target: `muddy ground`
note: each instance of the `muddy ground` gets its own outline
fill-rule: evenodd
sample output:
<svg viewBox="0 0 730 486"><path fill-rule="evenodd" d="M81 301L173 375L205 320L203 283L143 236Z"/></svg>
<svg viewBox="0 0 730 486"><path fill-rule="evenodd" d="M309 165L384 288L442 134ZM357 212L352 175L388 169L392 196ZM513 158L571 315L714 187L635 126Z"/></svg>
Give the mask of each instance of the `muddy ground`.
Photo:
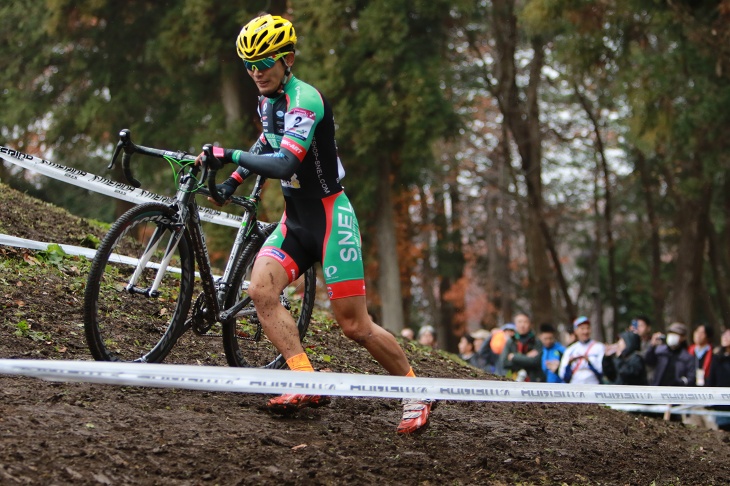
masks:
<svg viewBox="0 0 730 486"><path fill-rule="evenodd" d="M730 483L730 439L727 434L610 410L598 405L441 402L426 432L413 437L399 437L395 433L401 407L395 399L336 398L329 407L303 412L292 418L278 418L261 409L267 396L75 383L53 383L32 378L0 376L0 484L149 485L321 484L504 484L717 485ZM0 246L0 358L92 360L84 340L81 307L88 262L70 256L59 261L46 254ZM0 185L0 233L42 241L80 245L104 234L102 228ZM320 314L307 338L316 368L349 373L384 373L365 351L343 337L340 331ZM401 341L418 376L494 379L457 361L452 356ZM186 335L166 362L216 366L227 366L219 339Z"/></svg>

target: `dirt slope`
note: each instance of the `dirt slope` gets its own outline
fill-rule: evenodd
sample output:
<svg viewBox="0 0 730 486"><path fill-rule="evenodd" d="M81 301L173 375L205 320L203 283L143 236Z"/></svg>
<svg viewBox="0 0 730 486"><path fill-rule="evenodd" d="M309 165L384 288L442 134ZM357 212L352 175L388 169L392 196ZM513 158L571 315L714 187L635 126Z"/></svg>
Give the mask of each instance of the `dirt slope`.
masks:
<svg viewBox="0 0 730 486"><path fill-rule="evenodd" d="M266 396L82 384L57 384L29 378L0 376L0 484L142 484L177 485L222 484L581 484L692 485L727 484L730 471L730 448L725 434L612 411L596 405L569 405L443 402L435 411L430 428L416 437L397 437L394 432L400 413L396 400L338 398L330 406L286 419L274 417L261 409ZM91 360L83 338L81 304L88 262L78 259L54 260L52 256L0 246L0 358ZM103 229L0 185L0 233L45 241L79 245L91 235L102 237ZM367 353L343 337L337 328L323 321L316 324L308 339L316 367L339 372L383 373ZM411 344L403 344L419 376L491 379L444 355ZM168 362L225 366L220 340L186 336Z"/></svg>

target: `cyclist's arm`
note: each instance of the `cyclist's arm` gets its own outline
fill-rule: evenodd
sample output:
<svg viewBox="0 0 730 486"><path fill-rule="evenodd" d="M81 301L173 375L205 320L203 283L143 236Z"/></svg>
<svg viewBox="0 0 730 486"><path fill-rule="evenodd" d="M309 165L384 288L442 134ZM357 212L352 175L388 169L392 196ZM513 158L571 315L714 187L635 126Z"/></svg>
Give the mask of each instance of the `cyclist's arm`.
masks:
<svg viewBox="0 0 730 486"><path fill-rule="evenodd" d="M286 113L284 132L278 151L264 155L242 152L244 151L225 149L224 154L224 160L235 163L248 170L268 178L287 180L293 176L304 158L314 138L315 129L322 117L324 108L319 93L312 89L301 101L307 106L298 105L292 108ZM261 139L256 142L261 144Z"/></svg>
<svg viewBox="0 0 730 486"><path fill-rule="evenodd" d="M268 178L279 179L287 179L291 178L300 164L300 159L287 149L282 147L278 152L265 155L257 155L238 150L225 149L224 161L236 163L245 170L255 173Z"/></svg>
<svg viewBox="0 0 730 486"><path fill-rule="evenodd" d="M240 184L251 174L251 171L241 166L240 166L229 176ZM266 150L262 143L258 140L253 144L249 150L249 153L254 154L259 154Z"/></svg>

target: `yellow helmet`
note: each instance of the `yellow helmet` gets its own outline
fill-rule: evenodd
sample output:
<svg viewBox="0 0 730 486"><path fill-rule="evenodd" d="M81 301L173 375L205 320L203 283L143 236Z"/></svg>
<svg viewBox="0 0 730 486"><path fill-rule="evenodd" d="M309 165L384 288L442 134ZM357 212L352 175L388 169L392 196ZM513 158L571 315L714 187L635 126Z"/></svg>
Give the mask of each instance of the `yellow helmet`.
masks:
<svg viewBox="0 0 730 486"><path fill-rule="evenodd" d="M297 39L294 28L291 22L279 16L274 16L267 14L253 19L244 26L239 34L236 42L238 55L244 60L255 60L277 52L283 47L296 44Z"/></svg>

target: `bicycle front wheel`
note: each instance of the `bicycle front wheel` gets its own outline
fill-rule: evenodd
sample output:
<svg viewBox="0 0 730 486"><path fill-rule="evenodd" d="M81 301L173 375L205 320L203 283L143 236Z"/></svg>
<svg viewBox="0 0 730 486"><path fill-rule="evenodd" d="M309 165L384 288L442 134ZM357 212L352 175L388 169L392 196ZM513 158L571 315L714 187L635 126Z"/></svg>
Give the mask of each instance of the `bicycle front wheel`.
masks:
<svg viewBox="0 0 730 486"><path fill-rule="evenodd" d="M161 203L145 203L132 208L118 219L103 240L93 260L85 291L84 322L87 343L94 358L103 361L161 362L167 355L184 328L184 322L190 307L194 283L194 261L189 234L178 223L175 209ZM168 270L161 273L157 270L162 266Z"/></svg>
<svg viewBox="0 0 730 486"><path fill-rule="evenodd" d="M251 271L259 248L255 241L251 241L244 251L233 273L230 289L225 300L225 308L230 308L237 303L243 301L246 305L236 315L223 324L223 343L226 357L229 365L239 367L257 367L277 369L285 365L284 358L264 334L255 308L247 292ZM308 329L315 301L316 283L316 271L310 267L306 272L284 289L280 297L281 305L287 309L297 325L300 340L303 341Z"/></svg>

